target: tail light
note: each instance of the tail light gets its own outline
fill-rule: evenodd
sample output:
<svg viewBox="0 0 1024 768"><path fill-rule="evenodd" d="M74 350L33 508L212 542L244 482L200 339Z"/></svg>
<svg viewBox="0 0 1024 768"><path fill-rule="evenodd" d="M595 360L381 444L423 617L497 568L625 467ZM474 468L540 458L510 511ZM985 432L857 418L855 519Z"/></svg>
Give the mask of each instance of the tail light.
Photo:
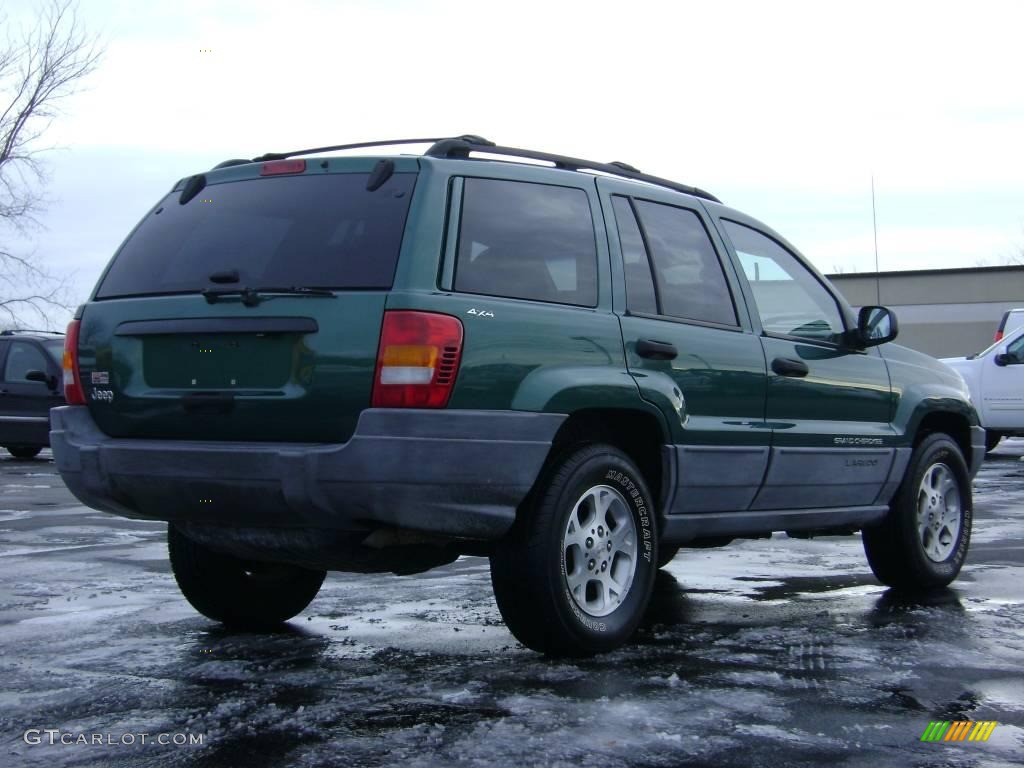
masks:
<svg viewBox="0 0 1024 768"><path fill-rule="evenodd" d="M994 337L994 342L998 342L1002 340L1004 334L1002 330L997 330Z"/></svg>
<svg viewBox="0 0 1024 768"><path fill-rule="evenodd" d="M80 321L76 319L71 321L67 329L62 363L63 371L63 384L65 400L71 405L85 405L86 401L80 379L78 355L78 345Z"/></svg>
<svg viewBox="0 0 1024 768"><path fill-rule="evenodd" d="M384 316L373 389L372 407L425 408L443 408L447 405L458 369L463 343L463 326L457 318L445 315L415 311L387 311Z"/></svg>

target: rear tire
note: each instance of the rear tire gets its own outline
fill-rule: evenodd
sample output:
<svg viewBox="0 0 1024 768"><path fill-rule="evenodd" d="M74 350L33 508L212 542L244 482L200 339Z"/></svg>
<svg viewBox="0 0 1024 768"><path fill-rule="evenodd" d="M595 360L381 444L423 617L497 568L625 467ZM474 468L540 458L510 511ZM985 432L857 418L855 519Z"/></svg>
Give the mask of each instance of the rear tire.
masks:
<svg viewBox="0 0 1024 768"><path fill-rule="evenodd" d="M556 656L586 656L613 650L626 642L637 628L649 601L657 568L657 536L654 501L639 470L625 454L608 444L594 444L578 448L548 468L535 490L521 506L515 526L490 557L491 577L497 605L509 630L522 643L535 651Z"/></svg>
<svg viewBox="0 0 1024 768"><path fill-rule="evenodd" d="M986 454L994 450L1002 440L1003 436L1001 433L994 431L989 431L987 430L985 434L985 448Z"/></svg>
<svg viewBox="0 0 1024 768"><path fill-rule="evenodd" d="M311 570L288 564L251 562L218 552L189 539L171 523L168 527L168 548L173 574L184 596L197 611L207 617L233 627L248 629L268 629L287 621L306 608L319 591L326 575L325 571Z"/></svg>
<svg viewBox="0 0 1024 768"><path fill-rule="evenodd" d="M931 589L948 586L959 573L967 555L973 519L971 484L966 464L957 444L946 434L936 433L928 436L915 448L903 480L891 504L889 513L881 524L862 530L862 541L871 569L881 582L896 589L911 590Z"/></svg>
<svg viewBox="0 0 1024 768"><path fill-rule="evenodd" d="M39 446L6 446L6 450L14 457L20 459L31 459L38 455L43 448Z"/></svg>

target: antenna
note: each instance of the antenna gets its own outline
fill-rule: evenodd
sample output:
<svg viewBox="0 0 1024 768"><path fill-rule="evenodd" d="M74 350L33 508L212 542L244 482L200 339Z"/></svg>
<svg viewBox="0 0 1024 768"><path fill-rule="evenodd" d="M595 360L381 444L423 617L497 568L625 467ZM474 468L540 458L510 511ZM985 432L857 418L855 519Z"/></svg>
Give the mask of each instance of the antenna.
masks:
<svg viewBox="0 0 1024 768"><path fill-rule="evenodd" d="M874 176L872 172L871 179L871 190L872 212L874 243L875 268L876 278L876 303L881 306L880 293L880 283L879 264L876 209Z"/></svg>

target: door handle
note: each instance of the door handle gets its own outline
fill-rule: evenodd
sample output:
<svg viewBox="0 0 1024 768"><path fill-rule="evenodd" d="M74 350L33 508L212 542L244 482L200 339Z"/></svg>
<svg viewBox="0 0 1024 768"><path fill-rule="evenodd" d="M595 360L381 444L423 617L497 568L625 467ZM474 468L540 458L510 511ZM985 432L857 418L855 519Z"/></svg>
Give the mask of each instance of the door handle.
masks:
<svg viewBox="0 0 1024 768"><path fill-rule="evenodd" d="M673 344L665 342L644 339L636 341L636 352L641 357L656 360L674 360L678 355L678 350Z"/></svg>
<svg viewBox="0 0 1024 768"><path fill-rule="evenodd" d="M805 362L788 358L779 357L773 360L771 366L772 371L781 376L801 378L807 376L809 372L809 368Z"/></svg>

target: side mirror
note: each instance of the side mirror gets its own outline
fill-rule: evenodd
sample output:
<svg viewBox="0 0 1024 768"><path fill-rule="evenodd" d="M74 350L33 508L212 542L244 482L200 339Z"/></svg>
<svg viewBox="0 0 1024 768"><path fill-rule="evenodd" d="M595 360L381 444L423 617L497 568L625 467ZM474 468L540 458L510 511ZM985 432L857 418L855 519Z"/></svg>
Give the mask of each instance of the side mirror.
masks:
<svg viewBox="0 0 1024 768"><path fill-rule="evenodd" d="M47 385L52 390L56 390L57 381L57 377L49 375L42 371L38 370L31 370L26 373L25 378L28 381L43 383Z"/></svg>
<svg viewBox="0 0 1024 768"><path fill-rule="evenodd" d="M898 322L895 314L886 307L878 306L866 306L861 308L858 315L857 336L859 343L863 348L880 345L894 340L898 334Z"/></svg>
<svg viewBox="0 0 1024 768"><path fill-rule="evenodd" d="M993 361L997 366L1003 367L1019 363L1016 355L1009 353L1005 347L1004 347L994 356Z"/></svg>

